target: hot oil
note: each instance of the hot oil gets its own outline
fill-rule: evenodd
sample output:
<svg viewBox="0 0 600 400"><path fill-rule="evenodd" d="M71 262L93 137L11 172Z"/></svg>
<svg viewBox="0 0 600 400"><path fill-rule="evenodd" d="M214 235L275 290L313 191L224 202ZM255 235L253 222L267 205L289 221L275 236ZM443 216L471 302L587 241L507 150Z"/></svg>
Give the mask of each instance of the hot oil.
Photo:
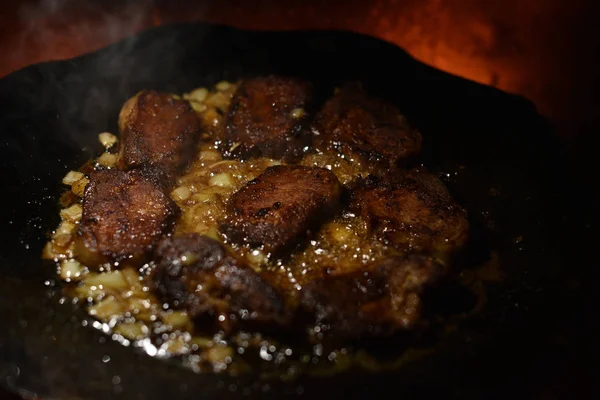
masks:
<svg viewBox="0 0 600 400"><path fill-rule="evenodd" d="M358 365L371 370L394 368L434 351L435 342L419 348L406 333L384 341L343 346L324 342L321 327L315 326L306 331L290 333L287 344L265 334L244 332L228 337L222 331L210 332L200 323L192 321L184 311L171 310L154 296L145 281L153 268L152 262L137 270L124 263L120 265L106 265L93 273L77 260L73 245L73 240L81 214L81 200L90 168L88 164L80 173L72 174L65 183L72 187L61 199L64 208L61 214L62 221L44 250L44 257L56 261L60 278L66 282L66 293L86 306L94 327L100 329L125 345L132 345L155 357L183 356L183 362L195 371L227 372L237 374L258 368L266 376L289 378L301 373L330 374ZM266 280L283 291L290 305L294 305L304 283L319 277L348 273L396 253L370 234L366 223L360 216L345 212L335 215L308 238L287 259L276 259L259 248L234 245L219 233L218 222L226 217L226 205L232 195L270 166L282 164L278 160L259 158L244 161L224 158L224 154L234 149L223 147L221 134L228 105L237 85L221 81L212 92L202 87L182 96L188 100L203 122L204 131L194 160L179 179L170 196L182 210L174 234L193 232L209 236L219 241L235 255L261 274ZM352 154L318 149L305 155L299 164L329 168L344 185L351 185L354 180L369 173L368 167ZM483 275L473 272L467 277L462 277L464 286L477 293L477 304L471 307L473 312L482 308L486 293L481 283L493 268L488 264ZM106 152L97 159L95 167L114 168L113 141L109 141ZM104 145L107 134L103 133L100 138Z"/></svg>

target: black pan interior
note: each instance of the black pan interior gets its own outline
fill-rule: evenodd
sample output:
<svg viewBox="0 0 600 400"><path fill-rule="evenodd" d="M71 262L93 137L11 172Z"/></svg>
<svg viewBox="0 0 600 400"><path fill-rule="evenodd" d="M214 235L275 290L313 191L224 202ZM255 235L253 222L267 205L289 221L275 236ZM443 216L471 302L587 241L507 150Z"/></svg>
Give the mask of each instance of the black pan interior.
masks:
<svg viewBox="0 0 600 400"><path fill-rule="evenodd" d="M577 277L584 262L583 249L591 232L577 196L565 164L564 152L546 121L538 115L533 105L524 99L435 70L415 60L395 46L373 38L347 32L316 31L296 32L248 32L221 26L194 24L167 26L151 30L97 52L76 59L31 66L0 80L0 161L3 191L0 276L0 383L23 393L36 393L47 399L103 399L110 398L147 399L217 397L248 394L361 397L390 393L427 398L437 395L454 398L495 398L517 393L525 397L561 375L586 343L578 325L586 311L581 298L585 285ZM195 374L174 363L153 359L131 348L125 348L91 328L81 326L82 312L75 306L60 301L58 293L44 282L53 278L53 267L39 259L47 234L58 224L57 202L61 178L68 170L76 168L100 150L96 134L106 130L116 132L117 113L125 100L143 87L180 92L220 81L268 73L300 75L327 87L355 78L364 82L367 90L394 101L424 135L423 163L436 172L446 174L449 188L470 213L471 220L477 227L474 240L496 248L507 281L488 287L488 304L480 315L462 323L437 352L390 373L352 371L340 376L302 379L296 382L262 382L254 376L232 378Z"/></svg>

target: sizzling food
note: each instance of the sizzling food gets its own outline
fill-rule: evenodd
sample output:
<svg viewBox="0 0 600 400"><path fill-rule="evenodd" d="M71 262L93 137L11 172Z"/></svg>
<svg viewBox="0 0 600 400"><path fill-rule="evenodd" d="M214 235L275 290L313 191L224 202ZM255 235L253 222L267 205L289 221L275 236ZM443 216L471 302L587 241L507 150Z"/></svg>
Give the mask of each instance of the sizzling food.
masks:
<svg viewBox="0 0 600 400"><path fill-rule="evenodd" d="M393 104L370 95L355 83L344 86L327 100L314 99L312 84L295 78L271 76L246 79L236 84L221 81L213 92L200 88L182 97L144 89L125 103L119 117L120 141L107 133L100 135L108 148L91 169L69 173L64 181L73 191L63 198L62 222L45 249L44 256L55 260L74 297L87 301L90 314L127 340L144 340L163 354L194 354L196 364L222 371L255 347L263 360L286 360L300 350L273 344L288 337L318 346L349 343L368 337L386 337L418 327L428 291L449 273L454 256L466 244L469 228L466 213L436 176L410 165L421 149L421 136Z"/></svg>
<svg viewBox="0 0 600 400"><path fill-rule="evenodd" d="M145 260L146 255L151 251L162 235L169 232L178 210L174 202L163 189L162 178L150 170L132 170L126 172L114 169L92 171L83 199L83 213L75 239L75 250L78 259L91 268L95 268L102 263L127 259L129 263L138 264Z"/></svg>
<svg viewBox="0 0 600 400"><path fill-rule="evenodd" d="M334 215L341 209L340 199L342 192L342 186L335 175L329 169L294 165L278 165L269 167L260 175L248 183L231 197L228 203L226 215L220 225L220 231L235 244L248 244L252 247L260 247L264 252L281 255L283 250L291 248Z"/></svg>
<svg viewBox="0 0 600 400"><path fill-rule="evenodd" d="M121 146L118 163L119 169L126 170L144 167L159 168L173 176L182 170L194 155L194 150L200 131L200 125L196 115L189 103L183 100L175 98L169 94L148 90L144 90L126 102L119 115L119 126L121 133Z"/></svg>
<svg viewBox="0 0 600 400"><path fill-rule="evenodd" d="M231 154L236 157L247 158L261 156L277 158L297 159L301 154L302 147L310 142L310 138L305 128L307 120L305 110L311 101L312 93L312 87L308 82L292 79L269 76L242 81L232 98L227 115L227 123L225 133L227 142L231 149Z"/></svg>

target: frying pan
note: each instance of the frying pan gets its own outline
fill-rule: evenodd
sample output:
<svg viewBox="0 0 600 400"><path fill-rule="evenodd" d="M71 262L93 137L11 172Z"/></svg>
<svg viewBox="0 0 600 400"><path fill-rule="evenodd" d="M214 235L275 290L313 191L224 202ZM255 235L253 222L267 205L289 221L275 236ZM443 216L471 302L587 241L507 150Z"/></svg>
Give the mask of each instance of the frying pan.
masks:
<svg viewBox="0 0 600 400"><path fill-rule="evenodd" d="M592 236L584 197L574 182L561 144L529 101L428 67L391 44L359 34L333 31L250 32L208 24L178 24L152 29L91 54L70 60L33 65L0 80L0 163L2 174L0 293L0 382L11 390L48 399L160 399L217 398L249 395L325 397L404 396L411 398L480 398L529 397L564 373L591 345L591 331L581 329L592 294L582 277ZM98 132L117 131L118 110L126 99L143 88L181 92L227 80L268 73L298 75L330 87L347 80L362 80L368 91L393 101L424 134L423 164L443 178L458 201L468 209L475 243L496 250L505 281L487 285L487 304L481 313L460 323L435 352L387 372L372 372L356 369L328 377L305 376L291 382L263 381L253 374L234 377L195 374L175 360L156 360L133 348L124 347L83 323L84 311L62 298L53 280L54 267L39 258L48 233L57 225L61 177L99 152Z"/></svg>

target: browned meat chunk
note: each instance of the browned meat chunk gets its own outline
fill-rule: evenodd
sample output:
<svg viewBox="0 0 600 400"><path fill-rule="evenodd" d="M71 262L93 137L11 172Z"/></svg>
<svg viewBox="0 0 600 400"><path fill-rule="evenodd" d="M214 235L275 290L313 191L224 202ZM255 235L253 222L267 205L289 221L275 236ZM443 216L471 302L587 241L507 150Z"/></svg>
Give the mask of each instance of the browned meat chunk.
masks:
<svg viewBox="0 0 600 400"><path fill-rule="evenodd" d="M260 322L273 322L284 325L288 318L281 298L276 291L251 269L228 255L220 243L208 237L192 233L174 237L164 238L156 248L156 268L153 274L154 287L161 298L169 303L172 307L187 310L191 317L207 316L219 321L219 325L229 331L238 321L243 323Z"/></svg>
<svg viewBox="0 0 600 400"><path fill-rule="evenodd" d="M390 245L406 250L434 252L439 256L448 255L461 247L467 239L469 228L466 211L456 203L443 183L436 177L430 174L414 170L397 175L393 178L380 178L369 177L358 184L352 195L351 208L358 210L364 219L370 223L376 234L381 235Z"/></svg>
<svg viewBox="0 0 600 400"><path fill-rule="evenodd" d="M339 206L342 192L342 186L334 174L326 169L313 167L282 165L267 168L263 173L232 196L227 208L227 216L220 226L222 232L233 242L253 246L262 246L265 252L279 255L281 251L291 247L334 214Z"/></svg>
<svg viewBox="0 0 600 400"><path fill-rule="evenodd" d="M422 302L422 295L425 288L437 282L444 272L444 267L428 257L414 254L403 257L393 257L368 268L336 276L328 276L311 282L303 287L301 303L303 308L313 314L321 331L339 335L339 337L356 339L364 336L386 336L398 331L412 328L420 317Z"/></svg>
<svg viewBox="0 0 600 400"><path fill-rule="evenodd" d="M148 90L144 90L126 102L119 116L119 126L121 133L121 142L119 162L120 168L127 169L152 166L162 168L171 175L181 170L194 154L196 141L200 130L199 120L188 102L178 99L169 94Z"/></svg>
<svg viewBox="0 0 600 400"><path fill-rule="evenodd" d="M238 88L230 104L227 121L226 132L227 145L235 150L231 152L234 157L247 158L261 156L277 158L295 159L301 155L302 148L309 143L310 137L304 132L305 110L311 96L311 87L309 83L294 79L271 76L248 79L242 82Z"/></svg>
<svg viewBox="0 0 600 400"><path fill-rule="evenodd" d="M379 164L386 166L394 166L413 157L421 151L421 134L416 130L411 128L395 106L385 101L369 96L363 92L359 85L352 84L343 88L324 104L314 121L313 128L315 147L321 150L332 149L346 155L350 160L356 156L363 158L365 162Z"/></svg>
<svg viewBox="0 0 600 400"><path fill-rule="evenodd" d="M176 206L160 187L160 178L151 172L144 170L137 170L126 172L115 170L98 170L90 173L90 181L86 188L83 201L83 213L76 239L76 253L81 261L89 267L94 267L105 262L127 259L129 264L141 261L157 242L162 234L171 228L177 212Z"/></svg>

